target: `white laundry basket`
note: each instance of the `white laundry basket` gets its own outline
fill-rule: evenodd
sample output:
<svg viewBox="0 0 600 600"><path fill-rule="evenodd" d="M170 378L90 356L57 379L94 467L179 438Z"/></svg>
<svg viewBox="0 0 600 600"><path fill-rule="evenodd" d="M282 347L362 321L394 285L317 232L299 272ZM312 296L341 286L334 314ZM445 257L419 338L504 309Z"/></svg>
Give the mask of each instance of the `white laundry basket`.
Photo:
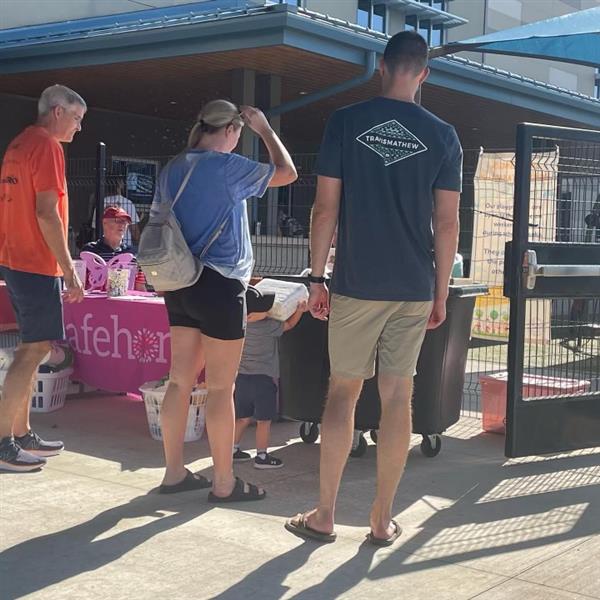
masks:
<svg viewBox="0 0 600 600"><path fill-rule="evenodd" d="M74 369L68 368L56 372L46 373L38 373L37 378L32 391L31 404L31 412L46 413L54 411L64 407L66 400L67 392L69 384L69 379ZM6 370L0 370L0 388L3 383L6 375Z"/></svg>
<svg viewBox="0 0 600 600"><path fill-rule="evenodd" d="M166 393L166 385L161 385L156 380L145 384L139 388L143 395L150 433L153 439L160 441L162 440L162 434L160 418L160 414L165 393ZM201 438L204 430L205 422L205 410L207 391L205 388L197 388L192 391L190 398L190 402L186 427L184 442L198 441Z"/></svg>

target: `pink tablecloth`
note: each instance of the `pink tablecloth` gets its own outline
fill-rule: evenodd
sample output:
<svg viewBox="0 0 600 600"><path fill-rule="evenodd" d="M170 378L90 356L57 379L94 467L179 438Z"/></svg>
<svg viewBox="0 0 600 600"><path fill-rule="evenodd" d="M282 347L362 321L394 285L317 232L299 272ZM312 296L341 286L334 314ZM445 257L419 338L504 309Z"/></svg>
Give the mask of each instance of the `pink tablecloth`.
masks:
<svg viewBox="0 0 600 600"><path fill-rule="evenodd" d="M64 304L65 334L75 354L75 369L72 378L106 391L139 393L138 388L147 381L160 379L168 373L170 362L170 338L167 315L162 298L139 296L116 298L108 298L104 295L88 295L81 304Z"/></svg>
<svg viewBox="0 0 600 600"><path fill-rule="evenodd" d="M16 329L16 319L8 293L5 282L0 280L0 331L7 330Z"/></svg>

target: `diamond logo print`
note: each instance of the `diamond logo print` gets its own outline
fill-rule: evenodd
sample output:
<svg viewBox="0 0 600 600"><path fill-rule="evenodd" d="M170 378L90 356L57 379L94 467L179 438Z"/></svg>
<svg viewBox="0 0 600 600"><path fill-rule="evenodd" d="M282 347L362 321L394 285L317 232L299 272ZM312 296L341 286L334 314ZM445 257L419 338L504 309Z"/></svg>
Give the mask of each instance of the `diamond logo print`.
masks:
<svg viewBox="0 0 600 600"><path fill-rule="evenodd" d="M417 137L396 120L391 120L384 123L377 125L358 136L356 139L383 158L386 167L397 162L429 150Z"/></svg>

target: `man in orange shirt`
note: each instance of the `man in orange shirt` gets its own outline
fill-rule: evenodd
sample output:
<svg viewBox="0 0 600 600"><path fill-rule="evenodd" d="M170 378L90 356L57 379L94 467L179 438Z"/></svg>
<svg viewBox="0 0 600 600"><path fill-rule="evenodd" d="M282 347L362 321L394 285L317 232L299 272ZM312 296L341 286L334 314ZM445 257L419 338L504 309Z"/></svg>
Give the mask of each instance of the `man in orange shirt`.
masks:
<svg viewBox="0 0 600 600"><path fill-rule="evenodd" d="M63 149L60 142L69 143L80 129L87 108L85 102L77 93L63 86L54 85L43 91L38 103L38 119L35 125L28 127L11 142L4 156L0 176L0 275L5 281L17 318L21 340L5 379L0 402L0 468L13 471L30 471L42 467L46 461L44 457L58 454L63 448L63 442L43 440L29 428L30 389L39 365L50 349L51 341L64 338L60 276L64 277L65 289L63 295L66 302L80 302L83 298L83 287L75 271L67 244L68 218L68 202Z"/></svg>

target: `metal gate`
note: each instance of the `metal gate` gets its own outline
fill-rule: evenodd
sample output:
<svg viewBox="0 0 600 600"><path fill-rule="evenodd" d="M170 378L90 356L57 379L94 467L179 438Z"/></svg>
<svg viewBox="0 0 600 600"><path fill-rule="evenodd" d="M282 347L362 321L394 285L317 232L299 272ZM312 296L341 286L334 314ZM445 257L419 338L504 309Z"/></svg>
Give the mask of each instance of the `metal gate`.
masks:
<svg viewBox="0 0 600 600"><path fill-rule="evenodd" d="M513 239L506 246L505 295L510 297L510 326L508 356L508 386L505 454L508 458L600 446L600 132L524 124L518 126L517 137Z"/></svg>

